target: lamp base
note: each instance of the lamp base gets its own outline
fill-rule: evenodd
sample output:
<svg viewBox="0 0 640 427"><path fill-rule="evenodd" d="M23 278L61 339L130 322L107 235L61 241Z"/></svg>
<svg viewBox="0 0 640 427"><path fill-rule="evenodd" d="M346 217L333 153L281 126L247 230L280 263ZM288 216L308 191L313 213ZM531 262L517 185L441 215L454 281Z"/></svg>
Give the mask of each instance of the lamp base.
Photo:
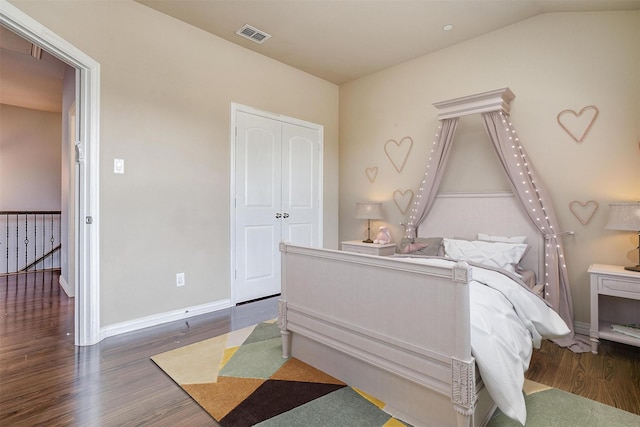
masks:
<svg viewBox="0 0 640 427"><path fill-rule="evenodd" d="M640 265L635 265L637 266L625 266L624 269L629 271L640 272Z"/></svg>
<svg viewBox="0 0 640 427"><path fill-rule="evenodd" d="M366 239L368 240L364 240L361 242L366 243L372 243L374 242L370 239Z"/></svg>

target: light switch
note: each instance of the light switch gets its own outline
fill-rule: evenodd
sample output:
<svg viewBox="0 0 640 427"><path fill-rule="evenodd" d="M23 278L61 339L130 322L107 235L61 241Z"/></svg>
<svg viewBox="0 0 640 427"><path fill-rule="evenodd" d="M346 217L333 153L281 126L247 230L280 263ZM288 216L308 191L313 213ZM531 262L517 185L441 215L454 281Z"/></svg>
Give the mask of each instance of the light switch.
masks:
<svg viewBox="0 0 640 427"><path fill-rule="evenodd" d="M114 159L114 173L117 174L124 174L124 159Z"/></svg>

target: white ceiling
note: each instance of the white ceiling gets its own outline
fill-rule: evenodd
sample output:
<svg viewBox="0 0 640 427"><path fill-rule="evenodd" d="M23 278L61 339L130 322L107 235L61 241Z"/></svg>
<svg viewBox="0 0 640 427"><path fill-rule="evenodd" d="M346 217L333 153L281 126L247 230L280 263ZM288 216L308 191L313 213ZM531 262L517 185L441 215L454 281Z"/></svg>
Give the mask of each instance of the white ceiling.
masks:
<svg viewBox="0 0 640 427"><path fill-rule="evenodd" d="M640 10L640 0L135 0L140 3L227 40L334 83L340 84L418 57L534 16L549 12L619 10ZM234 34L243 24L248 24L271 35L263 44L257 44ZM442 27L447 24L454 25L453 30L446 32Z"/></svg>
<svg viewBox="0 0 640 427"><path fill-rule="evenodd" d="M452 45L542 13L572 11L640 10L640 0L136 0L137 2L242 46L334 83L340 84ZM50 111L60 111L62 80L67 65L43 51L41 61L30 56L31 44L0 25L0 103ZM234 34L243 24L249 24L271 35L263 44L257 44ZM453 30L445 32L442 27L447 24L454 25Z"/></svg>
<svg viewBox="0 0 640 427"><path fill-rule="evenodd" d="M31 55L32 44L4 27L0 26L0 103L15 106L53 112L60 112L62 105L62 90L64 73L69 66L43 50L41 54L41 59L37 59Z"/></svg>

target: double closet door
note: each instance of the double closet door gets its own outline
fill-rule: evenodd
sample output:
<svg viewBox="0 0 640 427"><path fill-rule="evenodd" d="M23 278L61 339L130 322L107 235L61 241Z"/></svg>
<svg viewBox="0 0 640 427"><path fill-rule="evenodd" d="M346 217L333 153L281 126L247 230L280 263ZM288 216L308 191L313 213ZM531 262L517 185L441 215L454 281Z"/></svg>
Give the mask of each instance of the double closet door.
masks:
<svg viewBox="0 0 640 427"><path fill-rule="evenodd" d="M284 241L299 245L317 247L321 246L321 143L322 134L320 126L306 126L242 111L236 111L235 162L235 250L234 292L236 303L252 300L280 293L280 261L279 242Z"/></svg>

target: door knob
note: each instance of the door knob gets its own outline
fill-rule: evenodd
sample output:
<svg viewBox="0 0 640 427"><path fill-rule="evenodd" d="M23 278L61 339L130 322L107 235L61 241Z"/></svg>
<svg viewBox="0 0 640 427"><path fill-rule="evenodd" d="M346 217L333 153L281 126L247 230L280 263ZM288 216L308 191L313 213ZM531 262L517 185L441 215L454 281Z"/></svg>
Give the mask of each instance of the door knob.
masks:
<svg viewBox="0 0 640 427"><path fill-rule="evenodd" d="M289 216L289 214L288 213L284 213L283 216L284 218L288 218Z"/></svg>
<svg viewBox="0 0 640 427"><path fill-rule="evenodd" d="M280 213L276 213L275 216L276 219L278 219L282 217L282 214Z"/></svg>

